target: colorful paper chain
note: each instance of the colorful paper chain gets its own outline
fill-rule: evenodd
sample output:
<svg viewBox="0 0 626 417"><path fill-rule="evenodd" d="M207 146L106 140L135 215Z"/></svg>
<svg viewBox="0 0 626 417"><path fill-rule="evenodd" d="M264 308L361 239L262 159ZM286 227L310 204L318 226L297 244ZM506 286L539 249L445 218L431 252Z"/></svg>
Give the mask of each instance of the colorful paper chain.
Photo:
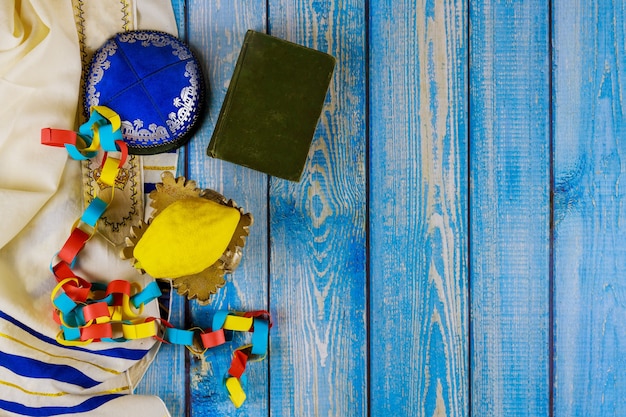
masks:
<svg viewBox="0 0 626 417"><path fill-rule="evenodd" d="M58 282L51 294L54 320L61 326L56 340L63 345L82 346L95 342L121 342L145 338L154 338L162 342L183 345L198 355L209 349L221 345L232 339L232 332L253 332L251 344L239 347L234 352L230 367L223 382L235 407L240 407L246 398L242 385L247 362L265 359L271 320L268 311L239 312L217 311L214 316L211 329L179 330L163 319L152 317L141 317L145 305L162 296L157 282L152 282L142 289L139 284L121 280L113 280L108 285L89 282L75 274L72 269L79 253L96 232L98 223L113 198L112 193L108 202L96 196L73 226L69 237L61 249L53 258L50 268ZM41 144L66 148L72 159L83 160L95 157L101 148L104 152L99 181L110 186L113 193L116 178L128 155L128 149L122 138L120 116L105 106L94 106L88 121L80 127L78 132L58 129L44 128L41 132ZM121 156L117 158L109 156L109 152L119 152ZM203 350L198 350L197 345L201 345Z"/></svg>

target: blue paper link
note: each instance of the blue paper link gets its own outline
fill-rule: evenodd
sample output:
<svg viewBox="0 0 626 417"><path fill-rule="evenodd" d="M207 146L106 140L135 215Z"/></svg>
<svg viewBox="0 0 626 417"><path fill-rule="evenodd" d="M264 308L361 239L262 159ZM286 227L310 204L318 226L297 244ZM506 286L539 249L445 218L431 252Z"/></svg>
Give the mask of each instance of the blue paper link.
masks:
<svg viewBox="0 0 626 417"><path fill-rule="evenodd" d="M79 133L85 135L92 136L93 125L95 124L99 126L109 122L101 115L95 111L91 111L89 120L83 124L79 128Z"/></svg>
<svg viewBox="0 0 626 417"><path fill-rule="evenodd" d="M173 344L177 344L189 346L192 346L193 344L194 331L189 330L185 330L173 328L167 328L166 326L164 338L168 341Z"/></svg>
<svg viewBox="0 0 626 417"><path fill-rule="evenodd" d="M221 310L223 311L217 311L214 315L212 325L212 331L214 331L218 330L222 328L225 322L226 318L229 314L229 312L227 311Z"/></svg>
<svg viewBox="0 0 626 417"><path fill-rule="evenodd" d="M72 328L64 326L61 326L64 335L64 339L69 341L78 340L79 340L81 336L80 329L78 328Z"/></svg>
<svg viewBox="0 0 626 417"><path fill-rule="evenodd" d="M60 311L65 315L71 313L76 307L77 305L67 294L63 293L56 297L53 304Z"/></svg>
<svg viewBox="0 0 626 417"><path fill-rule="evenodd" d="M99 127L98 131L100 138L100 143L103 150L107 152L115 152L120 150L115 142L123 139L122 133L119 129L115 131L112 130L112 124L107 124Z"/></svg>
<svg viewBox="0 0 626 417"><path fill-rule="evenodd" d="M72 159L77 160L86 160L95 157L97 154L97 152L87 152L84 156L76 147L76 146L69 144L65 144L65 147L68 153Z"/></svg>
<svg viewBox="0 0 626 417"><path fill-rule="evenodd" d="M263 319L258 318L254 318L254 331L252 337L252 347L251 354L256 355L264 356L267 351L269 331L269 325L267 321Z"/></svg>
<svg viewBox="0 0 626 417"><path fill-rule="evenodd" d="M109 204L97 197L95 197L84 212L81 218L82 221L92 227L95 228L98 221L107 208L108 205Z"/></svg>
<svg viewBox="0 0 626 417"><path fill-rule="evenodd" d="M142 304L146 304L162 295L162 293L156 281L152 281L140 292L136 294L131 297L131 302L135 308L139 308Z"/></svg>

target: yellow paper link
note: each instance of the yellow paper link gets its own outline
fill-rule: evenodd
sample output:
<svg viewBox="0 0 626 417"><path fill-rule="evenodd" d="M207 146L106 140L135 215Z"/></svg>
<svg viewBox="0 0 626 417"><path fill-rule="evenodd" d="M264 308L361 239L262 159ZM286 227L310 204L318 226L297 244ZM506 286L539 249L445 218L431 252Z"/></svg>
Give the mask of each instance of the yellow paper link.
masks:
<svg viewBox="0 0 626 417"><path fill-rule="evenodd" d="M79 148L79 151L84 154L84 153L89 152L95 152L99 150L100 146L100 138L97 126L93 126L96 127L93 131L92 141L90 145L88 147L84 148Z"/></svg>
<svg viewBox="0 0 626 417"><path fill-rule="evenodd" d="M64 346L86 346L93 342L93 338L85 341L75 340L77 341L70 341L66 340L63 336L63 330L62 330L57 334L56 339L56 341L60 344Z"/></svg>
<svg viewBox="0 0 626 417"><path fill-rule="evenodd" d="M122 330L124 338L128 340L132 340L146 338L154 337L158 334L157 321L150 321L148 322L142 322L134 324L128 324L126 323L122 324Z"/></svg>
<svg viewBox="0 0 626 417"><path fill-rule="evenodd" d="M90 111L96 111L102 116L110 122L113 131L120 129L121 125L121 119L119 115L115 112L109 108L105 106L92 106Z"/></svg>
<svg viewBox="0 0 626 417"><path fill-rule="evenodd" d="M138 309L137 313L134 312L132 304L130 300L130 295L124 294L122 298L122 309L125 319L134 319L139 317L143 313L144 309L144 304L141 304ZM131 285L131 291L132 295L139 293L141 291L141 287L138 283L134 282Z"/></svg>
<svg viewBox="0 0 626 417"><path fill-rule="evenodd" d="M244 403L246 399L246 395L244 391L238 378L230 377L226 379L225 385L229 393L230 398L236 408L238 408Z"/></svg>
<svg viewBox="0 0 626 417"><path fill-rule="evenodd" d="M242 332L249 331L253 324L253 317L245 317L233 315L228 315L225 320L224 325L221 327L225 330L239 331Z"/></svg>
<svg viewBox="0 0 626 417"><path fill-rule="evenodd" d="M77 228L89 235L89 237L85 242L85 243L90 240L94 236L96 232L96 228L91 226L87 223L83 222L81 218L80 218L76 220L72 226L72 231Z"/></svg>
<svg viewBox="0 0 626 417"><path fill-rule="evenodd" d="M122 306L109 306L109 312L111 321L116 322L121 322L123 319L123 310Z"/></svg>
<svg viewBox="0 0 626 417"><path fill-rule="evenodd" d="M112 157L107 157L102 168L100 177L99 181L114 188L115 183L118 173L120 160Z"/></svg>
<svg viewBox="0 0 626 417"><path fill-rule="evenodd" d="M60 291L63 286L69 282L75 282L78 286L78 279L76 278L66 278L61 281L56 285L51 293L50 299L53 304L58 292Z"/></svg>

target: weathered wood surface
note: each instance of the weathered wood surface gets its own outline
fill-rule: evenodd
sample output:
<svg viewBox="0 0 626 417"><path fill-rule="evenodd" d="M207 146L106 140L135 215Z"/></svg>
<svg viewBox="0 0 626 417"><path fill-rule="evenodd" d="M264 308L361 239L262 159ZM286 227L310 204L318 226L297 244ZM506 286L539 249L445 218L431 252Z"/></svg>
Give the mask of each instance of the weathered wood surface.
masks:
<svg viewBox="0 0 626 417"><path fill-rule="evenodd" d="M549 8L545 1L501 2L487 0L471 2L470 29L470 173L470 249L471 381L472 411L475 416L549 416L550 323L549 312L550 276L550 113Z"/></svg>
<svg viewBox="0 0 626 417"><path fill-rule="evenodd" d="M256 217L241 266L208 307L174 297L173 323L183 326L208 326L215 309L270 309L275 319L268 360L250 365L245 406L235 411L221 385L233 347L215 350L198 359L179 347L165 345L137 392L161 395L174 416L560 416L626 416L626 246L622 155L626 149L623 106L626 60L624 5L620 2L568 2L469 0L370 1L240 0L225 1L173 0L181 35L200 55L210 89L209 110L202 128L182 153L181 166L185 175L232 198ZM339 61L301 183L290 183L207 157L206 150L246 29L262 31L333 54Z"/></svg>
<svg viewBox="0 0 626 417"><path fill-rule="evenodd" d="M434 416L466 416L469 410L468 397L467 279L468 275L467 171L467 6L461 0L447 3L432 1L375 1L370 3L370 173L369 177L370 249L370 295L371 415Z"/></svg>
<svg viewBox="0 0 626 417"><path fill-rule="evenodd" d="M556 416L613 416L626 415L626 293L626 223L624 176L626 172L626 109L626 3L593 1L570 6L554 2L554 179L555 183L554 208L555 223L554 234L554 321L555 343L554 411Z"/></svg>

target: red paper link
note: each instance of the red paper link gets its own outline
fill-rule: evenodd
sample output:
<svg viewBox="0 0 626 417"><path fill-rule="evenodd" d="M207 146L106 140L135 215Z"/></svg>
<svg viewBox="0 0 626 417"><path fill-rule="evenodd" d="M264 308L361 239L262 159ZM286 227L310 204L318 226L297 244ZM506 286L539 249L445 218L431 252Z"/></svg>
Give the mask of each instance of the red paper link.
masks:
<svg viewBox="0 0 626 417"><path fill-rule="evenodd" d="M76 139L77 135L76 132L70 130L43 128L41 131L41 144L49 146L62 147L66 144L76 145Z"/></svg>
<svg viewBox="0 0 626 417"><path fill-rule="evenodd" d="M271 318L271 316L269 312L265 310L256 310L258 311L245 312L243 316L246 317L258 318L262 318L268 321L270 329L273 325Z"/></svg>
<svg viewBox="0 0 626 417"><path fill-rule="evenodd" d="M231 366L228 371L229 375L237 378L241 378L245 370L248 359L248 355L240 350L236 350L233 355L233 360L232 358Z"/></svg>
<svg viewBox="0 0 626 417"><path fill-rule="evenodd" d="M74 228L71 233L69 237L59 252L58 257L62 260L68 264L71 264L75 258L82 249L87 241L91 237L89 234L78 228Z"/></svg>
<svg viewBox="0 0 626 417"><path fill-rule="evenodd" d="M88 322L92 320L96 320L104 317L109 318L110 316L109 305L105 302L97 302L97 303L86 305L82 310L85 322Z"/></svg>
<svg viewBox="0 0 626 417"><path fill-rule="evenodd" d="M101 324L92 324L88 326L81 328L81 334L80 341L99 340L103 338L112 338L113 332L112 325L109 323L105 323Z"/></svg>
<svg viewBox="0 0 626 417"><path fill-rule="evenodd" d="M52 268L52 271L56 278L58 283L67 278L76 278L76 276L72 270L69 264L63 261L61 261Z"/></svg>
<svg viewBox="0 0 626 417"><path fill-rule="evenodd" d="M206 332L201 334L200 337L202 341L203 345L206 349L212 348L226 343L224 331L223 329L221 329L211 332Z"/></svg>
<svg viewBox="0 0 626 417"><path fill-rule="evenodd" d="M130 296L131 290L131 282L124 280L113 280L108 284L106 292L106 296L113 294L124 294Z"/></svg>
<svg viewBox="0 0 626 417"><path fill-rule="evenodd" d="M129 296L131 295L131 283L127 281L123 280L114 280L108 284L106 292L106 296L113 294L113 306L122 306L124 302L124 295Z"/></svg>
<svg viewBox="0 0 626 417"><path fill-rule="evenodd" d="M115 143L118 149L121 153L119 167L121 169L125 163L127 159L128 155L128 148L127 144L123 141L115 141Z"/></svg>
<svg viewBox="0 0 626 417"><path fill-rule="evenodd" d="M68 278L74 278L77 282L73 281L69 281L62 287L66 294L75 302L85 302L89 297L91 289L91 283L90 283L82 278L75 275L67 263L66 264L63 260L53 267L53 272L58 283Z"/></svg>

